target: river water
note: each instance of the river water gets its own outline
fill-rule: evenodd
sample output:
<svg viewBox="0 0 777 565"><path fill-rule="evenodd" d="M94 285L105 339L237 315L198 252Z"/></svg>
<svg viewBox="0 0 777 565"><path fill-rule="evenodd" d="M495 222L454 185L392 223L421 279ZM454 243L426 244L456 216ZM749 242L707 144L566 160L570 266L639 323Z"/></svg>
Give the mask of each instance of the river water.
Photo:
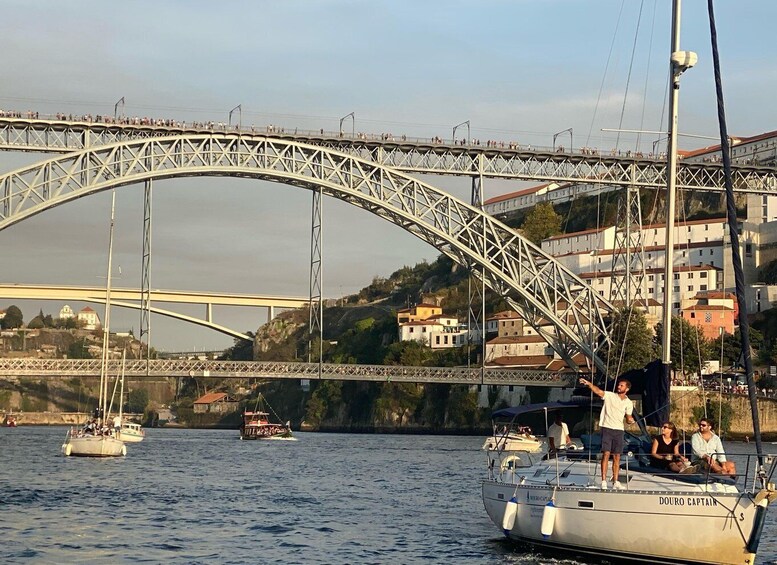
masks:
<svg viewBox="0 0 777 565"><path fill-rule="evenodd" d="M480 498L480 480L486 473L480 437L297 433L298 442L239 441L237 430L150 429L144 442L128 445L128 457L97 460L60 456L60 446L67 430L57 427L0 428L0 563L174 563L178 564L219 563L359 563L457 563L468 564L591 563L595 562L535 555L508 545L487 517ZM769 514L758 563L777 563L777 515Z"/></svg>

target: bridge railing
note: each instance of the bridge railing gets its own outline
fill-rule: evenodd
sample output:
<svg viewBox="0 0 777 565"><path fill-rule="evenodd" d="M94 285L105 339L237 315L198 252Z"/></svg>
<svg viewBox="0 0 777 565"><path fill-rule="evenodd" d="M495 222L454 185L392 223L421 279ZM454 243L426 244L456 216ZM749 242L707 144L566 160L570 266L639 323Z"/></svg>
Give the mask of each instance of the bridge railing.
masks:
<svg viewBox="0 0 777 565"><path fill-rule="evenodd" d="M574 385L575 374L540 370L495 368L437 367L420 367L373 365L337 364L323 363L321 367L321 378L327 380L355 380L379 382L402 382L483 385L527 385L564 387ZM319 378L319 363L227 361L200 359L156 359L152 360L127 360L124 367L124 374L129 378L164 377L301 379L315 380ZM0 377L38 377L51 378L74 377L100 377L101 360L95 359L44 359L23 358L19 359L0 359ZM107 370L110 375L118 375L122 369L120 360L109 360Z"/></svg>

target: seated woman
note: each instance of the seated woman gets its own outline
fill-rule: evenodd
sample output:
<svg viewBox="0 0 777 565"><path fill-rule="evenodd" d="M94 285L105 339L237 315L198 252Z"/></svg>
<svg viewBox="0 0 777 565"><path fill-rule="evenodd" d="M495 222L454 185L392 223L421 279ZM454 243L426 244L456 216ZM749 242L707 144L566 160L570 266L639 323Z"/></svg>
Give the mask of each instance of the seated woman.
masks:
<svg viewBox="0 0 777 565"><path fill-rule="evenodd" d="M721 440L716 434L712 432L713 426L712 421L706 417L699 420L699 431L693 434L691 439L695 459L694 464L705 470L709 469L710 472L728 475L732 475L736 474L735 464L731 461L727 461Z"/></svg>
<svg viewBox="0 0 777 565"><path fill-rule="evenodd" d="M652 443L651 456L651 464L656 467L678 473L685 469L686 464L688 460L679 453L679 446L678 435L676 427L672 422L665 422L661 428L661 435L655 436Z"/></svg>

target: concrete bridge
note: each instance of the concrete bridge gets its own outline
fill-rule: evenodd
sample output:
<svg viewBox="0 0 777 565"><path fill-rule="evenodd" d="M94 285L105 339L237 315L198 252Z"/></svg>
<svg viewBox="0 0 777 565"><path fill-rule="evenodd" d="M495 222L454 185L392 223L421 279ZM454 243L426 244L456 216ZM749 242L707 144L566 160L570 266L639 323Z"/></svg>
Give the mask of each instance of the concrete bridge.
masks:
<svg viewBox="0 0 777 565"><path fill-rule="evenodd" d="M284 297L264 295L254 295L205 291L193 291L150 289L150 302L155 303L199 304L205 307L204 317L200 318L152 306L150 312L181 320L221 332L236 338L251 340L250 336L214 322L212 309L214 305L219 306L261 307L267 309L268 320L274 318L275 308L290 309L301 308L309 305L309 299L297 297ZM0 284L0 298L9 299L27 299L88 302L106 304L106 287L84 286ZM122 288L113 287L111 291L111 306L135 309L141 309L142 294L140 289Z"/></svg>

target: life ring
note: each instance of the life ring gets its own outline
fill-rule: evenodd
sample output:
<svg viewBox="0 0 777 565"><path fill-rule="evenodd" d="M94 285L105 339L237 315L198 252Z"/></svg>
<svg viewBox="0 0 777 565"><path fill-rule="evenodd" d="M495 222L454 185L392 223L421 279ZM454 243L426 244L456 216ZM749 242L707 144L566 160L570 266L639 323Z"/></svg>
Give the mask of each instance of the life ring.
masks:
<svg viewBox="0 0 777 565"><path fill-rule="evenodd" d="M509 471L514 472L517 467L516 462L521 463L521 457L518 455L510 455L501 461L500 467L501 472Z"/></svg>

